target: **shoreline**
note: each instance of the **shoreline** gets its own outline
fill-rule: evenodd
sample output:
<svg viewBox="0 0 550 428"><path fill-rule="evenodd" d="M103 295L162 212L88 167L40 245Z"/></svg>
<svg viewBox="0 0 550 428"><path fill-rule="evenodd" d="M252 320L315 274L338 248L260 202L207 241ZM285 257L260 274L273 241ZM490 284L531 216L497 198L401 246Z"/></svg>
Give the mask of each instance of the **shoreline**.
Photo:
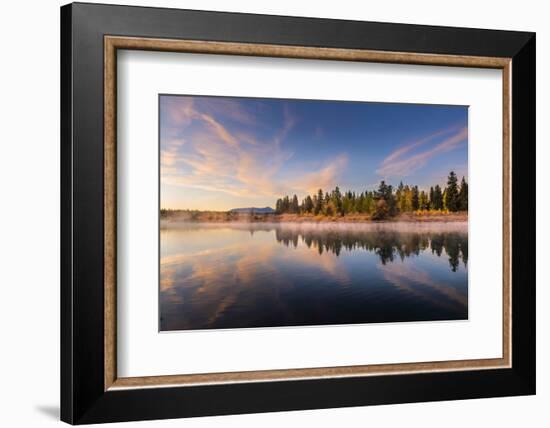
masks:
<svg viewBox="0 0 550 428"><path fill-rule="evenodd" d="M369 215L361 214L351 214L344 216L323 216L292 214L250 214L223 212L175 212L167 215L165 214L160 216L160 220L167 223L179 223L183 222L190 223L329 223L348 223L355 224L359 223L370 224L413 223L462 223L468 221L468 212L463 212L441 213L442 212L420 213L413 212L400 214L394 217L383 220L372 220Z"/></svg>

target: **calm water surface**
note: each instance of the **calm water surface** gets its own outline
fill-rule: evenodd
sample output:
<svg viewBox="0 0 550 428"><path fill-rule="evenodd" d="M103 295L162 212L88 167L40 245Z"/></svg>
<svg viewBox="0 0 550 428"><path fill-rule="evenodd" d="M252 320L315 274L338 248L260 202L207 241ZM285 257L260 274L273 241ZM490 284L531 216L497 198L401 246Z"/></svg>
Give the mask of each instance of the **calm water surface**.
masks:
<svg viewBox="0 0 550 428"><path fill-rule="evenodd" d="M160 295L160 330L174 330L261 327L468 319L468 283L467 279L468 239L466 223L386 224L219 224L181 223L161 226Z"/></svg>

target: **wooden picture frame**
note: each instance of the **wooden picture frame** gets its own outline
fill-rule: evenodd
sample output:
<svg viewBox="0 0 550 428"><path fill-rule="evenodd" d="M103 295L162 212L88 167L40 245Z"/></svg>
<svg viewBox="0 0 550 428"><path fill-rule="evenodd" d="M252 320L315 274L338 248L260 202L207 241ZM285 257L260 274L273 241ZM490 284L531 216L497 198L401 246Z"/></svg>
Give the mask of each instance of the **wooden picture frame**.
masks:
<svg viewBox="0 0 550 428"><path fill-rule="evenodd" d="M61 384L62 420L73 424L240 413L531 394L535 393L535 195L535 34L529 33L239 14L84 4L74 4L61 7L61 37L62 219ZM116 375L116 51L120 49L410 64L502 69L503 83L503 291L503 358L394 364L123 378Z"/></svg>

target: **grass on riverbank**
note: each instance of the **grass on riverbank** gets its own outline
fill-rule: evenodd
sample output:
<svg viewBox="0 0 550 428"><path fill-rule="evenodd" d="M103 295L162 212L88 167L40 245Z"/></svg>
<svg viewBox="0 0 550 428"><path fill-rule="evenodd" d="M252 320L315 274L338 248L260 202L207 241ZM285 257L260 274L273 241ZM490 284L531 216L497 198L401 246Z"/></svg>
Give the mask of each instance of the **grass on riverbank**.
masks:
<svg viewBox="0 0 550 428"><path fill-rule="evenodd" d="M354 223L369 222L374 222L370 214L358 213L353 213L342 216L336 216L316 215L308 213L300 214L288 214L244 213L213 211L183 210L161 210L161 220L172 221L207 222L219 223L228 222L344 222ZM378 222L455 222L468 220L468 214L466 211L456 212L450 212L446 210L417 210L419 211L407 212Z"/></svg>

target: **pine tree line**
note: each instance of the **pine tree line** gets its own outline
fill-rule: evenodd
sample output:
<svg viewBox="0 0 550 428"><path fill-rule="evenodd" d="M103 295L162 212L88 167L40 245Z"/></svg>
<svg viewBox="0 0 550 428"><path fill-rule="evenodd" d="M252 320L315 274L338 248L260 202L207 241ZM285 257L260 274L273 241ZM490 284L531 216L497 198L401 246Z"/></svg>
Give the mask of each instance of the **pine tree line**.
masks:
<svg viewBox="0 0 550 428"><path fill-rule="evenodd" d="M325 192L321 189L314 195L308 195L299 203L297 195L283 197L276 201L276 213L281 214L285 213L298 214L307 214L331 216L344 216L349 214L362 213L371 215L374 220L381 219L397 215L401 213L430 210L455 212L468 210L468 185L464 177L459 186L456 174L452 171L448 175L447 186L443 189L438 185L432 186L429 191L419 190L418 186L403 185L402 181L396 189L382 181L376 190L371 191L367 190L358 194L355 192L349 191L342 193L337 185L334 190Z"/></svg>

